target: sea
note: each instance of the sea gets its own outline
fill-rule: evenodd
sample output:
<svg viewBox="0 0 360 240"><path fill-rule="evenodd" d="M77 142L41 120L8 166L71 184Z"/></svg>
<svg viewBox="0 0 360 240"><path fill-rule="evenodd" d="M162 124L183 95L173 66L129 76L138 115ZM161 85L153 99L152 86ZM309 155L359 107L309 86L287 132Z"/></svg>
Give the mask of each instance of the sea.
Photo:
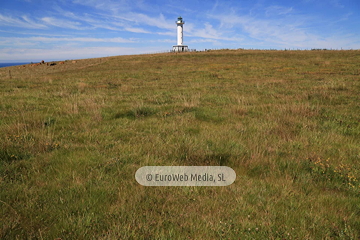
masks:
<svg viewBox="0 0 360 240"><path fill-rule="evenodd" d="M0 63L0 68L5 67L13 66L22 65L28 64L31 62L21 62L23 63L19 62L15 62L17 63Z"/></svg>

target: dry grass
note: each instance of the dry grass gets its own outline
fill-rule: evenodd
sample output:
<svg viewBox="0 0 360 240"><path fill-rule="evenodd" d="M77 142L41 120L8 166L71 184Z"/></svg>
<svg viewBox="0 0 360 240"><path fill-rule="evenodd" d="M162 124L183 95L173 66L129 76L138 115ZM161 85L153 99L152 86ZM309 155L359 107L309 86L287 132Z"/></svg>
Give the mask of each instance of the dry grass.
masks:
<svg viewBox="0 0 360 240"><path fill-rule="evenodd" d="M30 238L60 239L185 239L323 239L358 239L360 235L359 201L360 153L359 83L360 51L227 51L223 50L197 53L140 55L69 61L54 66L14 67L0 69L0 239ZM228 165L237 172L237 180L229 187L143 187L136 182L134 175L137 169L146 165Z"/></svg>

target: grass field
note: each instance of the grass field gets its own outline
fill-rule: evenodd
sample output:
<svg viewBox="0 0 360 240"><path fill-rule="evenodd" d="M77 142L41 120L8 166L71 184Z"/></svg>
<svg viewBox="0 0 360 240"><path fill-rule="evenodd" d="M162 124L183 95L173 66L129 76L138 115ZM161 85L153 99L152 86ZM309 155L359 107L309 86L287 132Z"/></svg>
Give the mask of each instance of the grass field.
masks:
<svg viewBox="0 0 360 240"><path fill-rule="evenodd" d="M12 67L0 69L0 239L360 239L360 51L287 51L219 50L215 51L172 54L136 55L69 61L54 66ZM143 166L171 166L230 166L237 174L236 182L226 187L145 187L138 184L134 177L136 170Z"/></svg>

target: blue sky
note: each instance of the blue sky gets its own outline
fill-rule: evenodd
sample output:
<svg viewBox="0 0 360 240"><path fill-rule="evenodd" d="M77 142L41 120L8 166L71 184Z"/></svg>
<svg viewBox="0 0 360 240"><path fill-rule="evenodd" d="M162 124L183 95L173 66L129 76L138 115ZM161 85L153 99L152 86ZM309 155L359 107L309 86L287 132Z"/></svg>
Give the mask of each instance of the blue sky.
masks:
<svg viewBox="0 0 360 240"><path fill-rule="evenodd" d="M169 50L176 44L176 18L181 15L185 21L184 30L184 44L196 50L226 48L235 49L239 48L274 49L309 49L313 48L352 49L360 49L360 0L273 0L212 0L206 1L192 0L83 0L0 0L0 62L21 61L62 60L157 52Z"/></svg>

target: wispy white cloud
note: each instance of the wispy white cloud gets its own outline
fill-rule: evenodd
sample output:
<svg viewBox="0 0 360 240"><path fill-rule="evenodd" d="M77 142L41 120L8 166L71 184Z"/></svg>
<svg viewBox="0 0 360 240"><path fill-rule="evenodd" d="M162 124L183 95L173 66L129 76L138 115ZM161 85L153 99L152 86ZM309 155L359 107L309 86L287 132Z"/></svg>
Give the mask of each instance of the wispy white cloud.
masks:
<svg viewBox="0 0 360 240"><path fill-rule="evenodd" d="M42 33L33 31L31 32L27 31L27 32L11 30L12 31L0 30L0 32L8 33L13 34L20 35L39 36L43 36L60 37L68 37L71 35L67 34L63 34L51 33Z"/></svg>
<svg viewBox="0 0 360 240"><path fill-rule="evenodd" d="M119 19L121 19L126 20L133 23L150 26L155 27L162 29L174 29L175 24L172 22L175 22L168 19L166 19L164 15L160 13L157 17L152 17L142 13L137 13L131 12L120 16L112 16Z"/></svg>
<svg viewBox="0 0 360 240"><path fill-rule="evenodd" d="M7 26L17 27L22 28L38 29L42 29L47 28L47 26L43 24L39 23L36 22L25 15L21 17L16 18L9 16L5 16L1 14L0 15L0 25Z"/></svg>
<svg viewBox="0 0 360 240"><path fill-rule="evenodd" d="M0 46L3 48L12 47L16 46L16 48L28 46L26 47L36 47L38 44L38 42L34 41L27 41L21 38L8 37L0 37Z"/></svg>
<svg viewBox="0 0 360 240"><path fill-rule="evenodd" d="M25 38L13 37L0 37L0 44L10 44L14 42L21 43L21 42L26 43L37 43L41 42L43 43L62 42L60 43L69 42L94 42L113 43L131 43L138 42L134 39L125 39L120 37L114 38L94 38L76 37L72 38L58 37L29 37Z"/></svg>
<svg viewBox="0 0 360 240"><path fill-rule="evenodd" d="M58 19L51 17L44 17L40 19L48 25L51 25L57 27L71 29L81 30L88 29L85 27L81 27L82 24L78 22L75 22L62 19Z"/></svg>
<svg viewBox="0 0 360 240"><path fill-rule="evenodd" d="M241 38L235 37L231 37L227 36L230 31L226 32L222 30L214 28L214 26L208 22L205 22L203 28L192 28L189 30L189 35L193 37L200 37L206 39L212 39L230 41L240 41L243 39Z"/></svg>
<svg viewBox="0 0 360 240"><path fill-rule="evenodd" d="M343 8L346 7L342 4L341 4L339 0L330 0L330 4L334 7L339 8Z"/></svg>
<svg viewBox="0 0 360 240"><path fill-rule="evenodd" d="M173 29L173 31L160 32L156 32L156 34L161 35L167 36L171 36L176 37L176 33Z"/></svg>
<svg viewBox="0 0 360 240"><path fill-rule="evenodd" d="M291 7L286 7L275 5L274 5L266 8L265 13L266 16L270 16L285 15L293 11L293 8Z"/></svg>
<svg viewBox="0 0 360 240"><path fill-rule="evenodd" d="M10 49L12 48L4 49L0 49L0 61L39 61L43 60L47 61L56 60L75 59L88 58L101 57L121 55L126 55L148 53L152 53L157 52L164 51L164 49L159 47L135 47L131 48L127 47L71 47L68 46L64 47L48 49L24 48Z"/></svg>
<svg viewBox="0 0 360 240"><path fill-rule="evenodd" d="M284 24L279 25L279 24L269 20L264 20L258 19L248 15L247 16L243 15L238 15L234 14L229 14L225 15L221 14L216 15L212 15L212 17L220 22L220 26L227 28L234 28L235 26L239 29L247 33L254 38L261 38L269 35L276 35L280 28L284 27Z"/></svg>
<svg viewBox="0 0 360 240"><path fill-rule="evenodd" d="M211 11L212 13L215 12L219 4L218 0L216 0L212 7Z"/></svg>
<svg viewBox="0 0 360 240"><path fill-rule="evenodd" d="M152 33L141 28L125 27L127 28L124 28L125 31L137 33Z"/></svg>
<svg viewBox="0 0 360 240"><path fill-rule="evenodd" d="M168 43L170 44L176 42L172 39L156 39L152 40L148 40L145 42L150 43L148 42L153 43Z"/></svg>
<svg viewBox="0 0 360 240"><path fill-rule="evenodd" d="M93 27L94 28L101 28L111 30L120 31L119 25L123 28L124 24L120 22L113 19L112 19L111 15L107 14L102 14L98 13L98 14L81 13L76 13L69 11L65 10L58 6L54 8L59 15L63 18L74 20L78 23L82 23ZM109 21L109 18L113 20Z"/></svg>
<svg viewBox="0 0 360 240"><path fill-rule="evenodd" d="M164 15L161 13L156 16L150 16L146 14L137 12L125 12L120 15L111 11L109 6L106 6L102 4L97 4L93 1L91 1L86 4L96 8L105 9L109 11L109 13L100 13L95 16L90 16L89 14L85 14L80 16L73 13L74 12L65 11L59 7L56 8L59 13L64 16L87 24L95 28L101 28L110 30L121 31L126 31L136 33L155 33L144 29L144 27L154 27L165 30L174 29L174 24L170 23L174 21L167 20ZM119 3L111 3L119 8Z"/></svg>
<svg viewBox="0 0 360 240"><path fill-rule="evenodd" d="M126 12L131 11L131 5L134 4L134 1L120 0L112 1L114 0L100 0L102 1L94 0L73 0L73 3L90 7L107 12L115 13Z"/></svg>
<svg viewBox="0 0 360 240"><path fill-rule="evenodd" d="M193 39L188 42L193 43L213 43L218 44L219 42L218 40L212 39Z"/></svg>
<svg viewBox="0 0 360 240"><path fill-rule="evenodd" d="M124 31L124 28L120 28L113 26L102 23L96 23L91 25L93 26L91 27L101 29L105 29L113 31Z"/></svg>
<svg viewBox="0 0 360 240"><path fill-rule="evenodd" d="M263 41L268 43L268 45L272 45L280 48L287 47L312 48L310 47L330 48L337 46L360 47L356 40L355 36L349 37L340 36L332 37L323 35L314 31L310 31L309 28L311 24L312 17L310 17L293 14L289 17L285 16L281 18L266 18L254 17L250 15L239 15L234 13L223 15L225 14L212 15L213 18L218 20L221 26L225 26L233 29L238 25L237 29L250 37L259 41ZM272 7L272 14L285 15L291 12L293 8L284 9L277 7Z"/></svg>

